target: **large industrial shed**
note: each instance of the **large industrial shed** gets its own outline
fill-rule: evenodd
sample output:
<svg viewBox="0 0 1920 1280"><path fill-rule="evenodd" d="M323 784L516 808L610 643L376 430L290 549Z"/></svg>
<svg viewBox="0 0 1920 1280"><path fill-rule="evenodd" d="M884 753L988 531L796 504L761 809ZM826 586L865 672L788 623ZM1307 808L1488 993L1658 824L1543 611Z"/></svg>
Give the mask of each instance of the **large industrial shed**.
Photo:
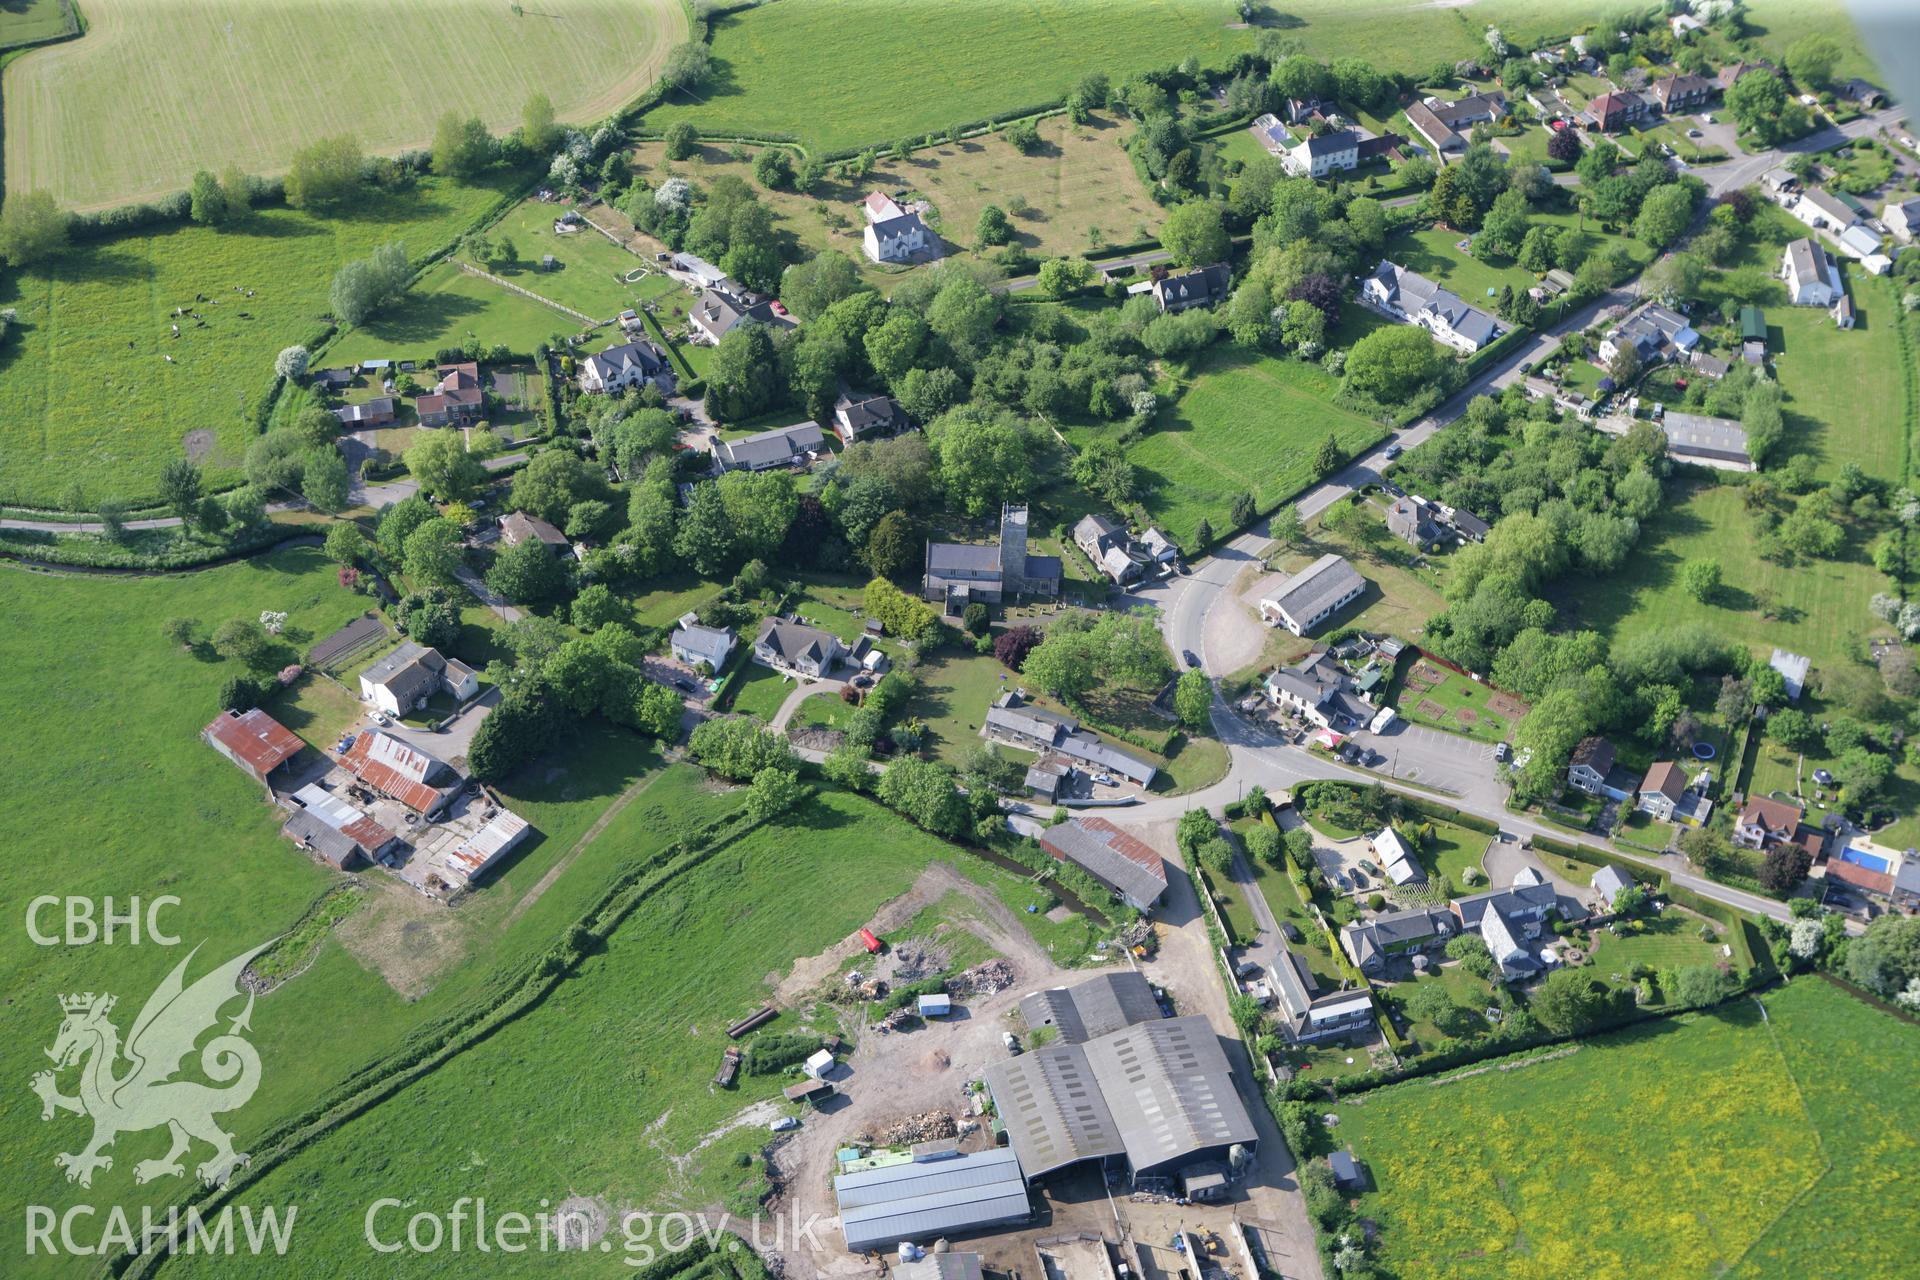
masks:
<svg viewBox="0 0 1920 1280"><path fill-rule="evenodd" d="M1235 1086L1224 1049L1204 1016L1163 1018L1144 979L1132 973L1103 976L1075 988L1036 993L1021 1002L1029 1027L1053 1026L1061 1041L993 1065L985 1078L1011 1146L1028 1178L1037 1177L1084 1160L1124 1160L1134 1177L1169 1176L1196 1165L1228 1160L1235 1146L1252 1147L1258 1132Z"/></svg>
<svg viewBox="0 0 1920 1280"><path fill-rule="evenodd" d="M837 1176L833 1181L841 1225L849 1251L890 1250L903 1241L922 1241L945 1235L1024 1221L1031 1213L1024 1176L1014 1150L1001 1148L984 1152L890 1165Z"/></svg>

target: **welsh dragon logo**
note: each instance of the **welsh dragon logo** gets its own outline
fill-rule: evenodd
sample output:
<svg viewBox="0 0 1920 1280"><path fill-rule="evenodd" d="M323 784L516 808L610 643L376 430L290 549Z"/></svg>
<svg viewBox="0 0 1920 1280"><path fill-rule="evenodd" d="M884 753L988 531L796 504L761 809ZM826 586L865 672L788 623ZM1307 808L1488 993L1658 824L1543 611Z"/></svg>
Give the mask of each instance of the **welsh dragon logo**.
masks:
<svg viewBox="0 0 1920 1280"><path fill-rule="evenodd" d="M187 988L182 979L198 947L180 962L147 1000L122 1046L118 1029L109 1018L118 998L91 992L60 997L64 1018L54 1044L46 1052L55 1069L36 1073L30 1083L42 1102L41 1119L52 1120L58 1110L90 1117L94 1126L92 1138L80 1152L55 1156L69 1181L90 1187L95 1170L111 1170L114 1160L103 1152L120 1134L167 1126L172 1144L163 1158L139 1161L134 1170L137 1183L185 1173L181 1161L196 1139L214 1148L211 1156L197 1166L197 1175L208 1184L223 1185L250 1157L234 1150L232 1136L215 1123L214 1115L238 1109L252 1097L261 1078L258 1053L239 1033L248 1029L254 999L249 992L245 1009L199 1051L200 1072L220 1088L177 1076L201 1035L218 1024L221 1008L240 993L236 981L247 964L271 942L235 958ZM79 1065L78 1096L60 1094L56 1074Z"/></svg>

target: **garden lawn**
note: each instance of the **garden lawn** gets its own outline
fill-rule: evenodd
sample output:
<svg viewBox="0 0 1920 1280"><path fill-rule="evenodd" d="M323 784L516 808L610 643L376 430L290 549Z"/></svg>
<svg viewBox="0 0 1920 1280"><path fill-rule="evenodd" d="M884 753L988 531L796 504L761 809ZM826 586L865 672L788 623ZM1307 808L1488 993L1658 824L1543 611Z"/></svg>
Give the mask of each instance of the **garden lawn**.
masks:
<svg viewBox="0 0 1920 1280"><path fill-rule="evenodd" d="M333 272L346 260L364 256L379 243L402 239L417 258L445 245L519 179L498 172L473 185L425 179L410 194L365 196L351 218L327 221L285 208L263 209L230 231L187 226L85 246L39 267L0 276L0 306L18 309L18 320L0 350L0 501L58 506L76 483L87 508L112 498L136 503L156 496L163 467L184 452L204 463L211 483L236 482L245 448L254 433L253 414L272 385L274 356L286 345L314 341L322 330ZM178 340L170 336L176 306L200 311L206 327L183 315ZM256 291L251 299L233 292L235 285Z"/></svg>
<svg viewBox="0 0 1920 1280"><path fill-rule="evenodd" d="M1701 927L1710 923L1704 918L1670 905L1663 913L1643 920L1645 932L1617 937L1604 928L1593 931L1592 965L1594 974L1604 980L1615 972L1630 980L1633 969L1644 964L1658 971L1718 963L1724 959L1719 941L1708 942L1701 937ZM1662 999L1671 999L1673 993L1661 991Z"/></svg>
<svg viewBox="0 0 1920 1280"><path fill-rule="evenodd" d="M1338 384L1318 367L1296 361L1256 357L1223 343L1202 359L1200 375L1157 418L1155 427L1126 451L1146 495L1142 503L1154 523L1188 546L1202 517L1209 521L1217 535L1230 530L1229 509L1235 496L1250 489L1264 513L1313 484L1313 454L1331 431L1348 457L1363 451L1386 434L1377 424L1332 402Z"/></svg>
<svg viewBox="0 0 1920 1280"><path fill-rule="evenodd" d="M662 292L685 292L675 281L656 272L630 284L624 278L631 272L656 265L590 227L561 235L553 230L554 221L572 206L529 198L514 206L503 219L484 233L496 243L510 239L518 256L516 263L488 268L491 272L543 297L602 321L616 319L620 312ZM596 218L610 218L627 225L622 215L605 209L594 212ZM546 271L540 263L549 254L560 263L559 270Z"/></svg>
<svg viewBox="0 0 1920 1280"><path fill-rule="evenodd" d="M89 27L85 38L31 52L4 69L5 167L8 191L47 189L72 208L120 205L184 189L196 169L236 164L250 172L283 173L295 151L319 136L354 136L372 153L429 146L436 121L448 110L482 117L496 133L518 126L523 103L535 92L547 94L567 122L594 122L632 101L650 85L669 48L688 37L687 11L671 0L548 0L519 9L490 0L333 0L322 6L262 4L254 0L204 0L189 7L127 0L82 0ZM127 145L126 123L137 122L140 144Z"/></svg>
<svg viewBox="0 0 1920 1280"><path fill-rule="evenodd" d="M687 612L696 612L714 599L724 589L721 585L707 582L689 572L681 575L667 575L648 580L648 589L628 600L633 610L633 624L637 630L668 627ZM750 643L750 637L742 637L743 642Z"/></svg>
<svg viewBox="0 0 1920 1280"><path fill-rule="evenodd" d="M1258 941L1258 925L1251 905L1247 898L1248 889L1228 878L1217 876L1203 866L1198 872L1210 891L1226 922L1233 944L1246 946Z"/></svg>
<svg viewBox="0 0 1920 1280"><path fill-rule="evenodd" d="M771 721L795 686L790 678L771 668L751 662L747 669L738 679L732 704L728 709L737 713L756 716L764 721Z"/></svg>
<svg viewBox="0 0 1920 1280"><path fill-rule="evenodd" d="M529 355L558 334L572 334L583 328L576 318L493 284L449 262L432 269L409 293L328 348L321 360L328 367L381 358L429 361L439 349L463 346L471 336L487 347L503 344L517 354ZM432 390L427 379L419 379L426 390Z"/></svg>
<svg viewBox="0 0 1920 1280"><path fill-rule="evenodd" d="M1738 487L1683 489L1645 524L1639 546L1619 572L1601 579L1571 577L1554 595L1568 625L1597 629L1615 642L1645 631L1698 623L1763 657L1775 646L1810 657L1816 671L1849 665L1852 640L1870 622L1864 604L1886 581L1867 563L1857 535L1837 560L1801 560L1787 571L1758 557ZM1697 601L1677 583L1681 564L1695 558L1718 560L1723 570L1723 589L1711 604ZM1771 620L1760 615L1761 593L1772 595L1783 616Z"/></svg>
<svg viewBox="0 0 1920 1280"><path fill-rule="evenodd" d="M1904 384L1899 365L1904 352L1897 320L1897 303L1891 283L1856 270L1846 273L1856 310L1855 329L1838 330L1824 308L1779 306L1766 309L1773 367L1785 396L1786 435L1781 447L1782 457L1801 451L1813 454L1822 478L1833 478L1847 462L1856 463L1870 475L1898 486L1906 481L1908 419Z"/></svg>
<svg viewBox="0 0 1920 1280"><path fill-rule="evenodd" d="M261 1180L263 1202L303 1204L291 1260L305 1274L350 1274L366 1255L363 1189L387 1178L427 1204L484 1194L492 1203L537 1206L539 1199L591 1194L612 1204L693 1210L721 1201L736 1208L761 1187L761 1168L738 1168L736 1157L757 1154L767 1140L764 1118L740 1122L748 1107L773 1102L784 1115L781 1075L742 1075L734 1090L711 1088L729 1023L769 997L767 978L848 938L881 904L905 891L928 863L953 851L877 805L846 793L828 792L809 802L787 825L759 828L654 890L544 1003L405 1090L323 1138ZM646 817L632 809L613 819L602 839L618 846L649 841ZM603 1255L547 1254L541 1269L585 1276L606 1274ZM382 1264L399 1275L443 1275L445 1258L407 1250ZM195 1259L183 1275L251 1275L255 1269L244 1259ZM788 1010L763 1034L840 1030L829 1019L809 1023L804 1011ZM465 1114L454 1159L448 1159L447 1116Z"/></svg>
<svg viewBox="0 0 1920 1280"><path fill-rule="evenodd" d="M1208 66L1225 66L1234 54L1253 49L1254 32L1233 28L1238 14L1227 0L1046 0L984 6L955 0L787 0L722 17L714 26L715 82L696 95L678 95L646 116L649 129L686 119L708 134L795 139L821 153L848 152L1063 99L1083 74L1098 69L1117 81L1132 73L1170 66L1189 54Z"/></svg>
<svg viewBox="0 0 1920 1280"><path fill-rule="evenodd" d="M1507 739L1519 716L1509 717L1489 710L1493 699L1518 703L1518 699L1429 661L1417 659L1401 668L1387 701L1405 719L1487 743L1496 743ZM1438 683L1421 687L1424 679L1436 674L1442 677ZM1525 704L1521 702L1519 715L1524 715Z"/></svg>
<svg viewBox="0 0 1920 1280"><path fill-rule="evenodd" d="M1766 995L1771 1027L1750 999L1584 1042L1569 1056L1434 1083L1422 1080L1370 1092L1339 1107L1338 1137L1367 1165L1376 1191L1359 1198L1358 1212L1380 1223L1382 1268L1401 1275L1440 1274L1465 1278L1579 1274L1591 1277L1833 1274L1872 1278L1902 1273L1901 1222L1872 1208L1884 1191L1920 1174L1913 1093L1896 1085L1894 1073L1920 1049L1920 1030L1854 1002L1810 977ZM1576 1160L1543 1133L1608 1133Z"/></svg>
<svg viewBox="0 0 1920 1280"><path fill-rule="evenodd" d="M1435 835L1434 843L1420 850L1420 860L1448 885L1451 898L1488 887L1481 863L1490 838L1486 835L1443 821L1417 817L1418 822L1431 822ZM1476 886L1468 887L1463 873L1470 867L1483 872Z"/></svg>

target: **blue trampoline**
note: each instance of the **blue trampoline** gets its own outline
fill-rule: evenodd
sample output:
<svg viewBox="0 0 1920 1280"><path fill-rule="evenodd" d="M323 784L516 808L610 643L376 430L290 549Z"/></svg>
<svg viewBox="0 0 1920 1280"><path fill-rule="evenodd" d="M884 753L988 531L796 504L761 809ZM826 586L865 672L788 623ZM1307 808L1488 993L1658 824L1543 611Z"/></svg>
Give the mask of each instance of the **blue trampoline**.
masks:
<svg viewBox="0 0 1920 1280"><path fill-rule="evenodd" d="M1716 749L1711 743L1703 742L1696 742L1692 749L1694 756L1703 761L1713 759L1716 754Z"/></svg>

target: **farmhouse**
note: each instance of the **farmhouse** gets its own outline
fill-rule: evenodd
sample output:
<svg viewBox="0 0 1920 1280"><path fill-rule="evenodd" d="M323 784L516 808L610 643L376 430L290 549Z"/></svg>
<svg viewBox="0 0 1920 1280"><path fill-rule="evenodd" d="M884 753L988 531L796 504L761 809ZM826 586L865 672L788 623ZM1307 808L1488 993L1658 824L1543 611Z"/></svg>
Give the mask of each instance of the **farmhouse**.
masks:
<svg viewBox="0 0 1920 1280"><path fill-rule="evenodd" d="M705 663L710 671L717 673L723 668L736 643L735 635L731 627L708 627L700 624L696 614L689 613L680 617L678 625L669 638L670 652L676 660L693 667Z"/></svg>
<svg viewBox="0 0 1920 1280"><path fill-rule="evenodd" d="M1282 155L1283 166L1290 175L1320 178L1334 171L1351 171L1359 166L1359 138L1353 131L1342 129L1322 134L1309 134Z"/></svg>
<svg viewBox="0 0 1920 1280"><path fill-rule="evenodd" d="M1458 295L1390 261L1382 260L1361 285L1361 300L1400 322L1418 324L1430 331L1437 340L1464 354L1479 351L1504 332L1492 315L1466 304Z"/></svg>
<svg viewBox="0 0 1920 1280"><path fill-rule="evenodd" d="M1450 906L1462 929L1480 933L1505 977L1524 977L1538 972L1543 965L1526 944L1539 939L1544 924L1557 908L1557 894L1552 884L1541 881L1531 868L1525 868L1509 888L1476 894L1454 900Z"/></svg>
<svg viewBox="0 0 1920 1280"><path fill-rule="evenodd" d="M449 766L395 736L376 731L363 731L347 739L339 760L369 789L386 796L431 819L458 793L460 779Z"/></svg>
<svg viewBox="0 0 1920 1280"><path fill-rule="evenodd" d="M1029 508L1022 504L1007 504L1002 509L997 544L938 543L930 541L926 544L923 599L944 603L946 613L958 617L970 602L1000 603L1006 596L1052 599L1059 596L1064 569L1060 557L1028 555Z"/></svg>
<svg viewBox="0 0 1920 1280"><path fill-rule="evenodd" d="M1047 829L1038 842L1056 861L1067 862L1082 868L1136 910L1149 911L1166 891L1167 875L1162 857L1150 847L1102 817L1077 818Z"/></svg>
<svg viewBox="0 0 1920 1280"><path fill-rule="evenodd" d="M1269 969L1270 981L1279 1011L1284 1014L1279 1023L1292 1043L1308 1043L1357 1031L1369 1026L1373 1019L1373 1007L1369 991L1349 989L1320 994L1314 975L1298 954L1283 947L1279 956Z"/></svg>
<svg viewBox="0 0 1920 1280"><path fill-rule="evenodd" d="M1634 789L1635 780L1616 767L1616 752L1612 743L1603 737L1591 736L1578 743L1570 759L1567 774L1569 784L1588 794L1624 802L1630 798Z"/></svg>
<svg viewBox="0 0 1920 1280"><path fill-rule="evenodd" d="M1404 112L1415 133L1429 144L1443 160L1447 154L1465 150L1468 140L1466 135L1474 124L1495 121L1506 113L1505 99L1499 94L1488 95L1475 93L1450 103L1432 97L1410 104Z"/></svg>
<svg viewBox="0 0 1920 1280"><path fill-rule="evenodd" d="M904 208L889 196L877 191L866 196L862 206L866 221L863 237L863 247L868 258L877 263L911 262L916 256L926 254L932 246L932 236L917 211Z"/></svg>
<svg viewBox="0 0 1920 1280"><path fill-rule="evenodd" d="M415 407L421 426L428 427L471 424L482 416L484 399L477 363L468 362L445 366L434 392L416 398Z"/></svg>
<svg viewBox="0 0 1920 1280"><path fill-rule="evenodd" d="M1026 705L1018 691L1009 691L996 698L985 714L982 736L1024 750L1053 753L1103 774L1116 775L1143 788L1149 786L1158 772L1154 765L1109 745L1084 728L1073 718Z"/></svg>
<svg viewBox="0 0 1920 1280"><path fill-rule="evenodd" d="M832 633L795 621L769 617L764 621L754 643L754 659L766 666L814 678L824 678L831 669L846 658L845 646Z"/></svg>
<svg viewBox="0 0 1920 1280"><path fill-rule="evenodd" d="M1210 308L1225 300L1231 292L1231 265L1224 261L1183 273L1162 275L1152 281L1151 291L1162 313L1175 313L1195 307Z"/></svg>
<svg viewBox="0 0 1920 1280"><path fill-rule="evenodd" d="M443 657L436 649L407 640L360 675L360 697L388 715L399 716L424 705L429 698L444 690L462 703L479 692L478 675L464 663Z"/></svg>
<svg viewBox="0 0 1920 1280"><path fill-rule="evenodd" d="M730 441L715 437L711 447L718 471L742 470L755 471L803 465L825 450L825 435L815 422L803 422L789 427L777 428Z"/></svg>
<svg viewBox="0 0 1920 1280"><path fill-rule="evenodd" d="M1601 132L1615 132L1644 121L1651 112L1649 101L1633 91L1612 91L1595 96L1579 118L1588 129Z"/></svg>
<svg viewBox="0 0 1920 1280"><path fill-rule="evenodd" d="M902 406L889 396L850 391L843 388L836 400L833 412L833 429L844 444L850 445L859 440L894 435L910 427L911 423Z"/></svg>
<svg viewBox="0 0 1920 1280"><path fill-rule="evenodd" d="M1278 667L1264 678L1263 688L1270 701L1320 728L1342 729L1368 723L1376 713L1374 707L1355 692L1345 671L1333 661L1324 647L1316 647L1298 665Z"/></svg>
<svg viewBox="0 0 1920 1280"><path fill-rule="evenodd" d="M839 1222L849 1252L891 1251L901 1244L1025 1221L1032 1213L1017 1151L998 1148L935 1160L914 1160L837 1175L833 1181Z"/></svg>
<svg viewBox="0 0 1920 1280"><path fill-rule="evenodd" d="M398 836L352 804L315 782L296 790L290 799L292 808L281 833L338 869L347 870L362 862L373 862L400 841Z"/></svg>
<svg viewBox="0 0 1920 1280"><path fill-rule="evenodd" d="M1700 336L1690 325L1686 316L1658 303L1650 302L1638 308L1619 324L1606 332L1599 347L1600 362L1611 362L1620 349L1631 346L1642 365L1683 359L1697 347Z"/></svg>
<svg viewBox="0 0 1920 1280"><path fill-rule="evenodd" d="M1727 470L1750 471L1754 469L1748 450L1746 433L1739 423L1733 420L1670 410L1661 417L1661 425L1668 442L1667 456L1679 461L1695 462Z"/></svg>
<svg viewBox="0 0 1920 1280"><path fill-rule="evenodd" d="M1342 948L1353 963L1369 976L1382 976L1391 958L1419 951L1449 938L1457 931L1458 921L1448 910L1437 908L1415 908L1377 915L1369 920L1346 925L1339 934Z"/></svg>
<svg viewBox="0 0 1920 1280"><path fill-rule="evenodd" d="M510 547L531 539L538 540L554 552L564 554L570 550L570 542L559 529L539 517L516 511L503 516L500 520L501 539Z"/></svg>
<svg viewBox="0 0 1920 1280"><path fill-rule="evenodd" d="M334 409L333 413L342 425L349 428L385 425L394 422L396 414L396 401L390 397L378 397L361 404L349 404Z"/></svg>
<svg viewBox="0 0 1920 1280"><path fill-rule="evenodd" d="M611 346L597 354L589 356L580 363L579 384L583 392L608 394L651 383L664 394L673 394L675 378L664 351L649 340L637 339L623 344Z"/></svg>
<svg viewBox="0 0 1920 1280"><path fill-rule="evenodd" d="M242 713L230 710L217 717L202 730L202 739L264 786L271 787L271 775L296 756L304 747L305 742L262 710L255 708Z"/></svg>
<svg viewBox="0 0 1920 1280"><path fill-rule="evenodd" d="M1260 601L1261 617L1270 625L1280 625L1296 636L1301 636L1359 597L1368 583L1343 557L1329 553L1290 578L1270 597Z"/></svg>
<svg viewBox="0 0 1920 1280"><path fill-rule="evenodd" d="M1030 995L1020 1003L1029 1027L1053 1026L1058 1041L991 1065L984 1077L1015 1158L1029 1181L1084 1161L1124 1165L1135 1179L1154 1176L1174 1177L1206 1164L1241 1163L1234 1148L1252 1149L1259 1134L1241 1098L1219 1040L1204 1016L1162 1018L1144 978L1132 972L1098 978L1074 988Z"/></svg>

